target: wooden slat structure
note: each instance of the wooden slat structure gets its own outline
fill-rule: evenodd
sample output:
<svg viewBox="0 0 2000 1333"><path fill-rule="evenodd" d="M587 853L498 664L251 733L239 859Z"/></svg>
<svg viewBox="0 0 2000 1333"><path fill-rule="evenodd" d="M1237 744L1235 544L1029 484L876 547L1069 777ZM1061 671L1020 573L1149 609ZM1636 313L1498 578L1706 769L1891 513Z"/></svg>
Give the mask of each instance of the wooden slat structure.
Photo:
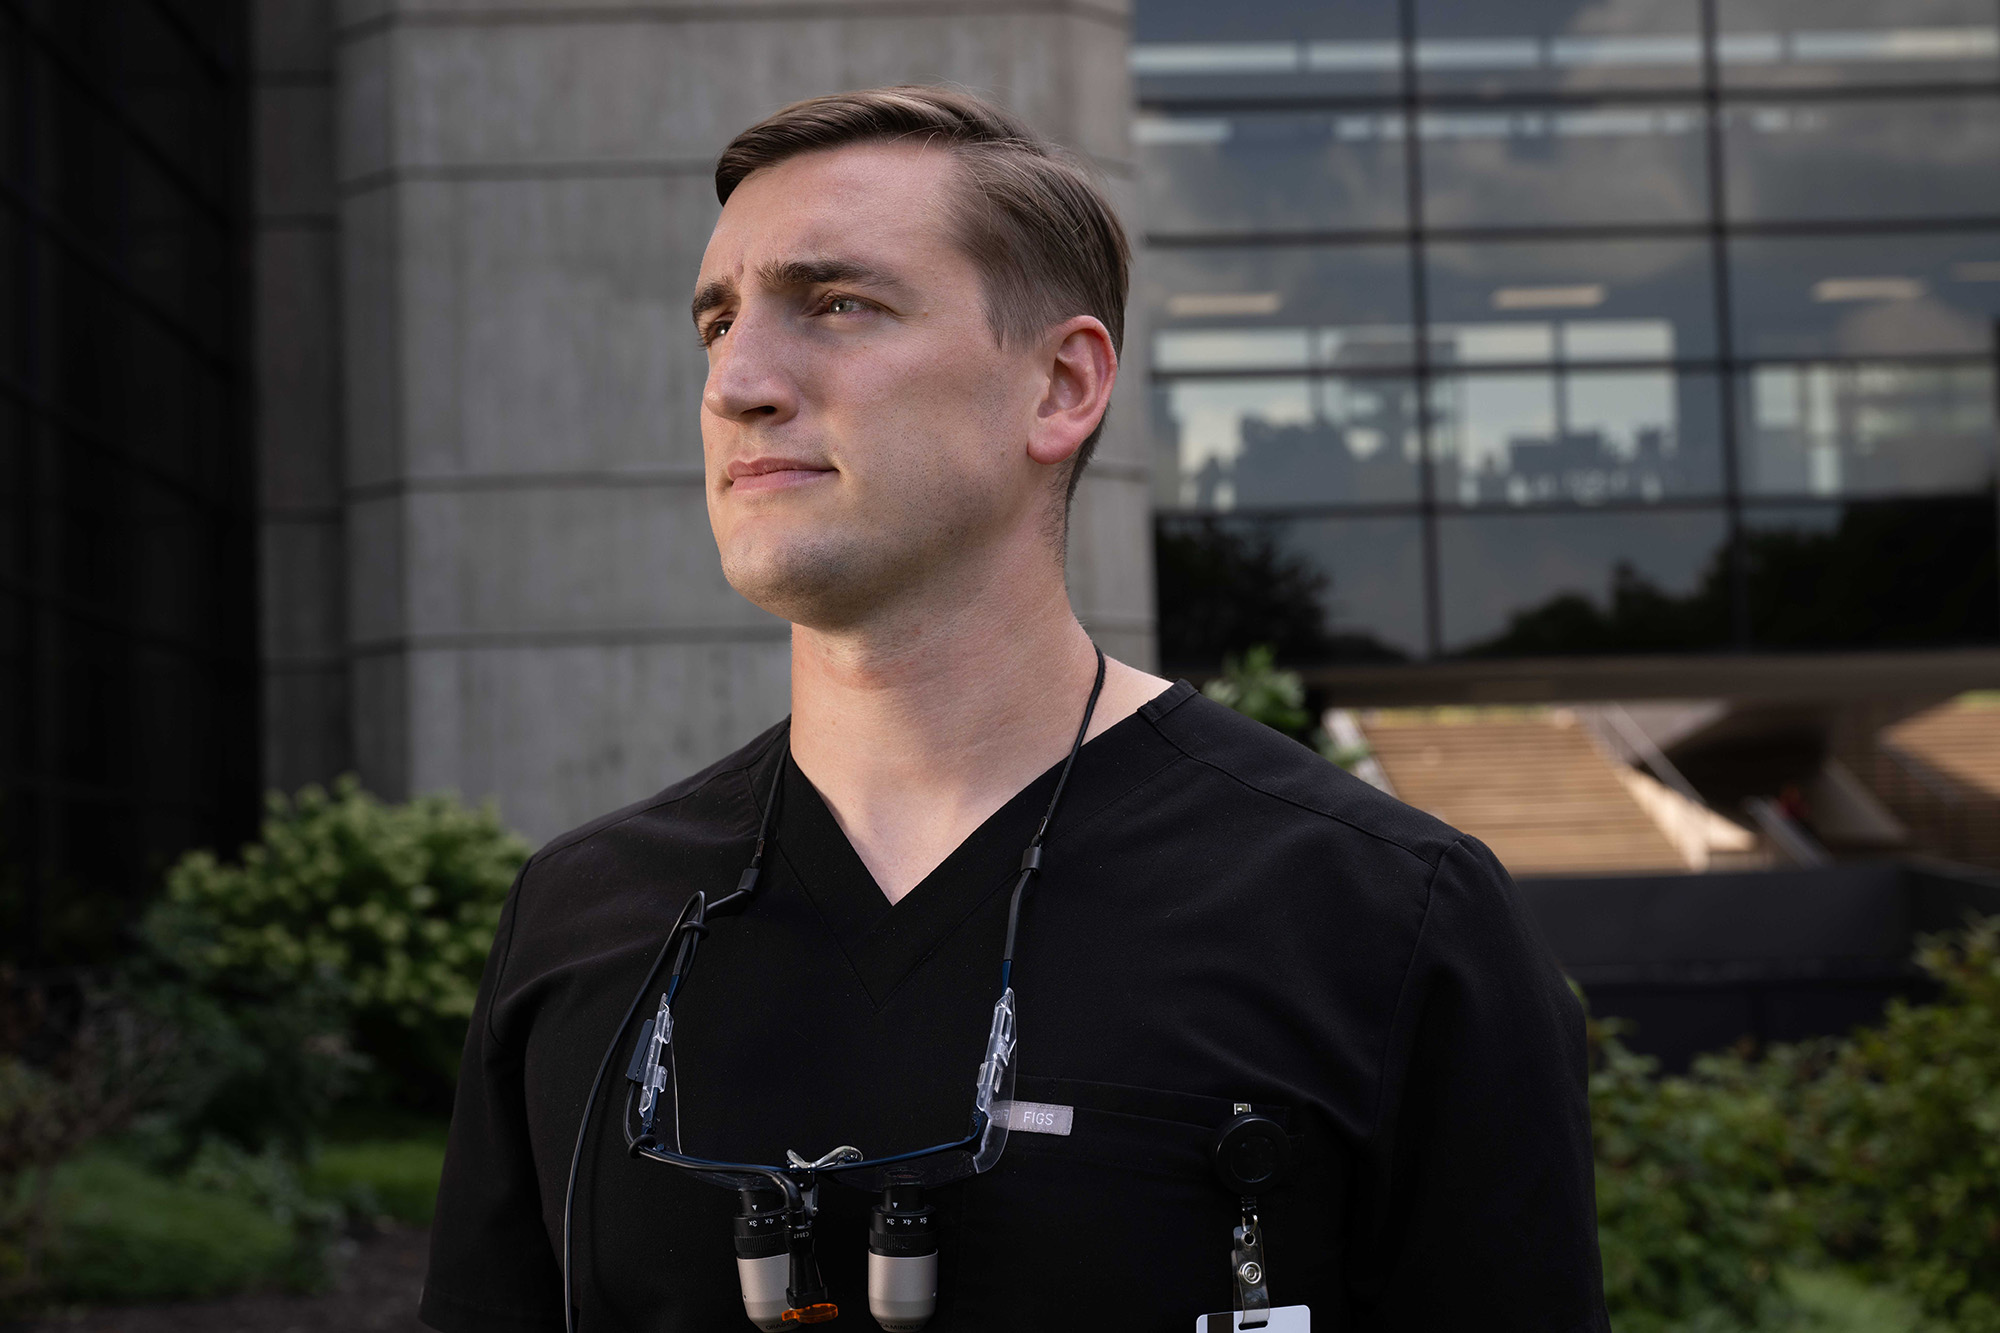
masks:
<svg viewBox="0 0 2000 1333"><path fill-rule="evenodd" d="M1876 750L1867 757L1866 779L1879 797L1912 829L1918 843L1934 855L2000 870L2000 696L1973 693L1934 707L1885 729Z"/></svg>
<svg viewBox="0 0 2000 1333"><path fill-rule="evenodd" d="M1883 741L1955 781L2000 800L2000 699L1971 695L1928 710L1886 729Z"/></svg>
<svg viewBox="0 0 2000 1333"><path fill-rule="evenodd" d="M1616 762L1597 746L1585 728L1562 710L1526 711L1441 710L1435 713L1385 712L1363 715L1362 728L1399 798L1484 841L1514 875L1685 872L1690 867L1619 778Z"/></svg>

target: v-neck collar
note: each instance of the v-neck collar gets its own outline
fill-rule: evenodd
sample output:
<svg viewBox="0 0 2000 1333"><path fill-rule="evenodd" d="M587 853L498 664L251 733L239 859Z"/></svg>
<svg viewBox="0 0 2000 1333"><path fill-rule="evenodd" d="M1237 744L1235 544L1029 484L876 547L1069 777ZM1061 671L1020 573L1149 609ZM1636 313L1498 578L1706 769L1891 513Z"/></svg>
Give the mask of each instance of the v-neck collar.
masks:
<svg viewBox="0 0 2000 1333"><path fill-rule="evenodd" d="M1054 791L1062 765L1061 760L1032 780L985 820L899 901L891 905L815 787L792 759L787 746L774 849L813 904L878 1010L924 959L996 893L1010 887L1019 869L1019 859ZM1154 735L1150 722L1194 692L1182 681L1085 744L1048 834L1053 841L1114 794L1096 790L1107 781L1121 789L1131 781L1133 764L1115 762Z"/></svg>

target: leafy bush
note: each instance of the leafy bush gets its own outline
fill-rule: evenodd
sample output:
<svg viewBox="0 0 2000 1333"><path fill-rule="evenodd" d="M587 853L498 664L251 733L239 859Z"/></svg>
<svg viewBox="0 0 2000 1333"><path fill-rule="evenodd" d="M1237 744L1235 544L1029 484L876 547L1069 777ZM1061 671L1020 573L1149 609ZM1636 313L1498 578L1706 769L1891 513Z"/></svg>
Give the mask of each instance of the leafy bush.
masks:
<svg viewBox="0 0 2000 1333"><path fill-rule="evenodd" d="M1796 1137L1816 1155L1815 1170L1825 1183L1817 1209L1827 1249L1911 1290L1926 1310L1967 1333L2000 1333L2000 918L1988 918L1954 938L1926 940L1918 959L1943 990L1936 1004L1892 1003L1882 1025L1856 1033L1805 1095Z"/></svg>
<svg viewBox="0 0 2000 1333"><path fill-rule="evenodd" d="M1962 1333L2000 1333L2000 917L1973 923L1961 935L1924 941L1917 959L1941 988L1936 1003L1892 1002L1882 1022L1845 1038L1774 1047L1755 1060L1741 1054L1703 1057L1686 1078L1657 1078L1653 1064L1620 1046L1613 1025L1592 1023L1595 1056L1591 1087L1600 1229L1608 1301L1622 1333L1645 1333L1677 1321L1692 1329L1823 1320L1790 1296L1814 1290L1812 1281L1772 1282L1784 1262L1840 1263L1911 1294L1923 1311Z"/></svg>
<svg viewBox="0 0 2000 1333"><path fill-rule="evenodd" d="M65 1165L58 1173L58 1210L61 1221L48 1257L48 1291L63 1300L107 1303L214 1297L256 1287L309 1287L319 1274L318 1256L302 1249L296 1229L252 1198L154 1174L137 1163L108 1153L92 1153Z"/></svg>
<svg viewBox="0 0 2000 1333"><path fill-rule="evenodd" d="M224 864L207 852L190 853L169 872L165 897L148 914L141 933L171 984L159 989L178 1021L205 1041L213 1073L187 1110L195 1124L212 1125L251 1145L287 1135L296 1141L367 1071L376 1097L436 1107L448 1097L482 967L505 893L530 848L501 825L492 807L473 810L444 795L394 806L381 803L347 776L330 792L308 786L293 799L272 795L260 842L244 848L240 864Z"/></svg>
<svg viewBox="0 0 2000 1333"><path fill-rule="evenodd" d="M1294 737L1303 736L1312 719L1304 706L1304 688L1298 673L1277 669L1273 647L1256 644L1239 657L1225 657L1222 674L1210 680L1203 688L1204 695L1253 719Z"/></svg>
<svg viewBox="0 0 2000 1333"><path fill-rule="evenodd" d="M304 1176L305 1187L323 1197L339 1201L351 1215L365 1219L385 1218L408 1225L427 1226L432 1219L444 1155L444 1138L440 1135L413 1139L375 1140L326 1146L318 1152Z"/></svg>
<svg viewBox="0 0 2000 1333"><path fill-rule="evenodd" d="M123 1128L139 1110L158 1097L181 1062L175 1034L101 990L74 980L56 985L26 983L0 969L0 1311L36 1299L44 1286L44 1261L54 1225L55 1174L59 1163L96 1139Z"/></svg>
<svg viewBox="0 0 2000 1333"><path fill-rule="evenodd" d="M1799 1253L1811 1236L1791 1186L1790 1122L1783 1078L1742 1060L1702 1060L1690 1076L1659 1078L1655 1060L1632 1053L1618 1041L1616 1022L1590 1023L1594 1059L1589 1091L1597 1165L1596 1189L1607 1304L1621 1333L1648 1333L1691 1320L1749 1325L1787 1305L1778 1281L1780 1266Z"/></svg>

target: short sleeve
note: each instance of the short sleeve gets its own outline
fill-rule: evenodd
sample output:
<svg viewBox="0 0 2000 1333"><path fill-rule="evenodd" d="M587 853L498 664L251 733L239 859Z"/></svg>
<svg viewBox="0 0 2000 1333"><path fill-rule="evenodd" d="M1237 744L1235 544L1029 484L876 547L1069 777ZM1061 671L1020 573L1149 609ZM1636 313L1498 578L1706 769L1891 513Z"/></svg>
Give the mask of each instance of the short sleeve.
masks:
<svg viewBox="0 0 2000 1333"><path fill-rule="evenodd" d="M1383 1096L1355 1233L1364 1253L1350 1271L1369 1275L1357 1288L1356 1329L1472 1328L1542 1333L1608 1333L1596 1229L1593 1159L1587 1095L1588 1063L1582 1011L1503 867L1481 843L1462 837L1440 858L1398 1009L1384 1066Z"/></svg>
<svg viewBox="0 0 2000 1333"><path fill-rule="evenodd" d="M490 1017L505 965L526 872L525 868L510 892L485 970L466 1040L431 1239L430 1263L419 1311L422 1322L445 1333L558 1333L563 1327L560 1267L543 1222L543 1204L529 1138L521 1051L497 1040Z"/></svg>

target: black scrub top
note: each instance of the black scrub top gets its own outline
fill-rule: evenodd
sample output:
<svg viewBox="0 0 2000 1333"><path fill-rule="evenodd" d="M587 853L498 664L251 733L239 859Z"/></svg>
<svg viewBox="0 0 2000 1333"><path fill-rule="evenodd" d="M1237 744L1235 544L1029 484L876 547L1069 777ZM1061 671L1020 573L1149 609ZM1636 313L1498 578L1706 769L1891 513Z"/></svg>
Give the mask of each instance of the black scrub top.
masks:
<svg viewBox="0 0 2000 1333"><path fill-rule="evenodd" d="M1314 1333L1353 1329L1604 1330L1581 1012L1505 873L1483 845L1380 793L1279 734L1206 699L1181 682L1082 747L1024 905L1013 977L1018 1005L1017 1098L1075 1108L1068 1136L1014 1132L992 1172L932 1192L940 1239L936 1333L1071 1328L1188 1332L1199 1315L1232 1308L1231 1234L1240 1203L1215 1181L1207 1153L1240 1101L1283 1120L1297 1148L1293 1179L1260 1199L1272 1304L1311 1306ZM566 1175L592 1072L688 895L730 891L748 860L776 763L785 763L780 809L757 900L742 915L717 918L675 1008L682 1148L693 1155L773 1163L851 1143L874 1157L963 1136L998 985L1009 887L1058 775L1051 768L996 813L897 905L887 902L813 787L788 759L782 725L703 773L552 842L525 867L506 906L469 1031L438 1205L422 1319L447 1332L563 1328L559 1261ZM736 1195L627 1154L619 1124L635 1030L621 1038L588 1137L573 1216L575 1296L584 1333L746 1330L731 1244ZM867 1192L823 1183L816 1251L842 1326L873 1328L866 1301Z"/></svg>

